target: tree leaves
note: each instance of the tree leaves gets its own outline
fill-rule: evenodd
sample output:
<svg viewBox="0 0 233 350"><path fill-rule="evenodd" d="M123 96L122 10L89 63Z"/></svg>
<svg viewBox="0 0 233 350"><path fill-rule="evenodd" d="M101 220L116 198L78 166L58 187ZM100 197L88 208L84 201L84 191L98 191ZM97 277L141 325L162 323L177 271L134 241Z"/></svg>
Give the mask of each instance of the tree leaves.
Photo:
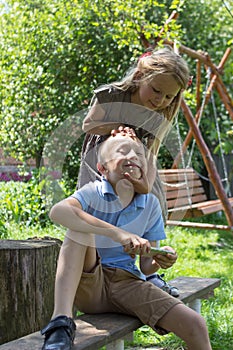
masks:
<svg viewBox="0 0 233 350"><path fill-rule="evenodd" d="M9 153L23 160L34 158L39 166L44 146L52 132L63 122L73 114L86 108L91 98L93 89L101 84L120 79L128 68L144 50L140 40L142 32L152 45L164 25L163 35L172 40L178 40L195 50L202 49L209 52L217 65L232 38L232 28L229 24L229 15L217 0L197 1L174 1L128 0L127 2L106 0L20 0L7 0L9 10L0 15L0 47L1 51L0 64L0 99L1 103L0 118L0 145ZM171 11L177 9L181 12L177 21L172 21L169 26L164 24ZM232 66L226 65L224 82L228 83L233 75ZM193 72L195 68L195 62L189 60ZM230 129L229 123L223 127ZM192 30L189 29L192 21Z"/></svg>

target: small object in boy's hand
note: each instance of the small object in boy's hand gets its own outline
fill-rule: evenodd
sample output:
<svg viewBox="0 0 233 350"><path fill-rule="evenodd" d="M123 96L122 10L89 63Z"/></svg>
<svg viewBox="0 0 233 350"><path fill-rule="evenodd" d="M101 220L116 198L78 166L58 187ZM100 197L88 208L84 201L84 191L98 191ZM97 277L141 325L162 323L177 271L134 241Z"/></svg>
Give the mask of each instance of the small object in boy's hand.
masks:
<svg viewBox="0 0 233 350"><path fill-rule="evenodd" d="M174 252L170 250L161 248L151 247L151 249L149 253L149 254L153 256L153 255L157 254L158 256L159 254L162 255L170 254L175 255L175 252Z"/></svg>
<svg viewBox="0 0 233 350"><path fill-rule="evenodd" d="M150 252L143 254L143 256L147 256L152 257L155 255L165 255L170 254L175 255L175 253L174 252L167 249L152 247L151 248Z"/></svg>

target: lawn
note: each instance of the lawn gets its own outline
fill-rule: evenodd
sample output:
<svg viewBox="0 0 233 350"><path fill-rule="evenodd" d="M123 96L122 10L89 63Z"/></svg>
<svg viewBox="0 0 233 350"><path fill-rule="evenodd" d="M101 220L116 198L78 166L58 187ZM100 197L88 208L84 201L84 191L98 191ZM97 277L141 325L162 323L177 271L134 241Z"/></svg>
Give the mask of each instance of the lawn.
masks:
<svg viewBox="0 0 233 350"><path fill-rule="evenodd" d="M207 322L213 350L233 350L233 325L232 321L233 309L233 239L233 233L229 232L179 228L177 227L166 227L167 237L166 243L176 248L179 256L176 264L169 270L165 271L165 276L167 280L182 275L191 276L221 278L221 286L215 290L215 296L202 301L202 314L205 318ZM163 337L156 335L149 327L145 326L135 332L134 343L128 343L126 347L136 349L157 346L169 350L179 350L184 349L182 342L176 337L170 334ZM64 235L64 229L51 225L46 228L20 226L15 224L8 224L8 239L25 239L31 237L41 237L48 236L62 239ZM215 222L219 221L219 217L212 215L208 222Z"/></svg>

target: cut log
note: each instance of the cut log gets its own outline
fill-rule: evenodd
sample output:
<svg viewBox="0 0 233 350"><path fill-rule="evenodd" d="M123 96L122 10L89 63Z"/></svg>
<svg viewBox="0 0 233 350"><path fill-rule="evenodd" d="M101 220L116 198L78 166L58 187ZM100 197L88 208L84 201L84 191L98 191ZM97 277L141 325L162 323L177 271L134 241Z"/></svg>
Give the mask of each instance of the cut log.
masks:
<svg viewBox="0 0 233 350"><path fill-rule="evenodd" d="M40 240L1 240L0 243L0 344L4 343L40 329L50 320L53 309L54 284L58 254L60 249L60 240Z"/></svg>

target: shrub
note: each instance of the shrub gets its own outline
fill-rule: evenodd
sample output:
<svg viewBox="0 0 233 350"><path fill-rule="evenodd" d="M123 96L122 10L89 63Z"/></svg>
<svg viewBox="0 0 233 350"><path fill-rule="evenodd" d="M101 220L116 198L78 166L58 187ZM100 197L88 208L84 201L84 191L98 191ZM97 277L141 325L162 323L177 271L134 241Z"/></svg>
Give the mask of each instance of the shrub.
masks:
<svg viewBox="0 0 233 350"><path fill-rule="evenodd" d="M4 223L13 221L19 224L26 224L27 226L37 224L43 227L49 222L48 213L50 207L56 202L66 195L61 187L51 174L47 175L42 175L42 171L34 171L31 176L30 180L27 182L12 181L12 180L5 182L0 182L1 199L0 200L0 208L1 216L0 221L2 221L1 231L6 232L4 229Z"/></svg>
<svg viewBox="0 0 233 350"><path fill-rule="evenodd" d="M0 220L0 239L6 239L8 236L8 232L7 228L3 222L4 221Z"/></svg>

